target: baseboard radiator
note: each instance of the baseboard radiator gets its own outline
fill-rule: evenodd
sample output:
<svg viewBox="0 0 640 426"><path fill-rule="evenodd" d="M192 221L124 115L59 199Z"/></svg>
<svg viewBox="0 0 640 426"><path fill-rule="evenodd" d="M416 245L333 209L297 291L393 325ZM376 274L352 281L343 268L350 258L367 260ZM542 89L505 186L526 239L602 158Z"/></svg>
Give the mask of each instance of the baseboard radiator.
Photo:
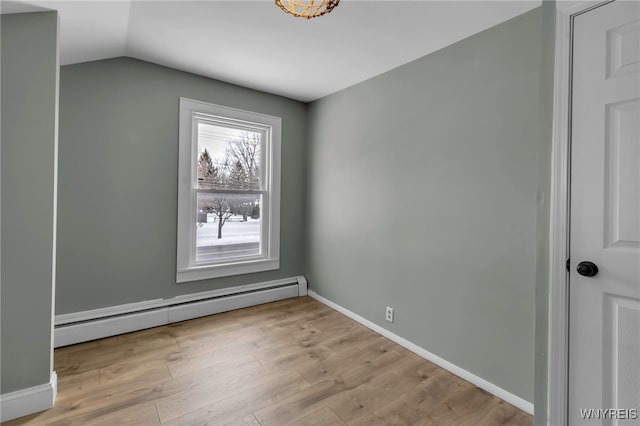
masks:
<svg viewBox="0 0 640 426"><path fill-rule="evenodd" d="M182 321L289 298L307 295L307 280L302 276L289 278L175 297L170 299L159 299L55 316L54 347L60 347Z"/></svg>

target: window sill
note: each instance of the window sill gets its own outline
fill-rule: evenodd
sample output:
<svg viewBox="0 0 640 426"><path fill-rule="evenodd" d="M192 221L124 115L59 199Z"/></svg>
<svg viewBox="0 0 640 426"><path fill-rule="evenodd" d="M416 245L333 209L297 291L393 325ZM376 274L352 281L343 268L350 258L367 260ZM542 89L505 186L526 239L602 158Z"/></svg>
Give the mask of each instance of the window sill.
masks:
<svg viewBox="0 0 640 426"><path fill-rule="evenodd" d="M177 270L176 277L176 283L188 282L221 277L238 275L279 269L279 259L265 259L263 260L255 260L243 262L236 262L229 264L224 264L200 266L185 268Z"/></svg>

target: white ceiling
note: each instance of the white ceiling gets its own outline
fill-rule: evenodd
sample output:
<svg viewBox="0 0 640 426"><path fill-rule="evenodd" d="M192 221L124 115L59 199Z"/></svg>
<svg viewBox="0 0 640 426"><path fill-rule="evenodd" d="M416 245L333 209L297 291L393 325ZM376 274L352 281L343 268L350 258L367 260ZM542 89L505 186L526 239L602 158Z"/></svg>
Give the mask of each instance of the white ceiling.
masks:
<svg viewBox="0 0 640 426"><path fill-rule="evenodd" d="M304 101L315 100L394 68L539 6L542 1L371 1L343 0L332 13L312 20L296 18L284 13L269 0L248 1L244 0L226 1L81 0L69 1L47 0L2 0L2 14L46 9L59 11L61 26L61 61L63 65L120 56L128 56L224 81Z"/></svg>

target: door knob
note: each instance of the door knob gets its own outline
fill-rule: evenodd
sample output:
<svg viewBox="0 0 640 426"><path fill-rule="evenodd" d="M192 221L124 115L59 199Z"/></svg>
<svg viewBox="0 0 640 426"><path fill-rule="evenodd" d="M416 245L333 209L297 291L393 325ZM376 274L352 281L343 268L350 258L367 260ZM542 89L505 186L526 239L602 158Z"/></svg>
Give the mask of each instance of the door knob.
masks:
<svg viewBox="0 0 640 426"><path fill-rule="evenodd" d="M596 276L598 272L598 268L597 265L592 262L588 261L583 261L578 264L576 269L579 274L583 276L590 277Z"/></svg>

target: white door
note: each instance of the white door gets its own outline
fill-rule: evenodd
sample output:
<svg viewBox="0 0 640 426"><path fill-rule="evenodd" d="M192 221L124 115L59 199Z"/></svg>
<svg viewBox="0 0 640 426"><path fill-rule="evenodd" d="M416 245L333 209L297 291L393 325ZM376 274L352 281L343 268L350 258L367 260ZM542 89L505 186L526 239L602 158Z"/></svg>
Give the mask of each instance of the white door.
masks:
<svg viewBox="0 0 640 426"><path fill-rule="evenodd" d="M600 6L574 18L574 30L571 156L571 187L569 355L569 424L640 424L640 12L640 1L618 1ZM591 262L598 267L597 275L588 277L577 272L579 262ZM582 273L589 275L589 265L583 264Z"/></svg>

